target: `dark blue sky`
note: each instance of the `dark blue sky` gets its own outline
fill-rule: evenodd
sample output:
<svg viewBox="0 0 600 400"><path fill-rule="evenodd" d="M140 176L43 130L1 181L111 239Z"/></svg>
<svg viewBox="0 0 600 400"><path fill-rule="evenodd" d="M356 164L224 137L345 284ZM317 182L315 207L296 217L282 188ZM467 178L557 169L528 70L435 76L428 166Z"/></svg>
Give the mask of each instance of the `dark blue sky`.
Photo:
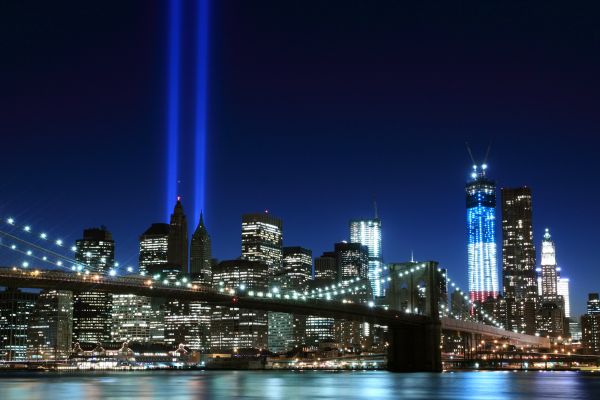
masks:
<svg viewBox="0 0 600 400"><path fill-rule="evenodd" d="M557 2L487 2L307 1L214 1L211 21L206 222L213 239L214 255L222 260L240 255L240 214L267 209L284 220L284 244L308 246L316 256L348 236L348 219L372 214L372 198L376 196L383 224L385 261L406 261L413 249L417 259L438 259L466 287L466 238L464 189L471 163L463 145L467 140L480 158L490 142L489 173L501 187L527 185L533 188L535 236L538 252L544 227L550 228L556 241L558 260L572 283L571 296L576 313L582 312L588 291L600 291L596 250L599 202L600 54L600 10ZM117 258L123 263L137 263L137 236L153 222L164 220L166 101L166 2L16 2L4 2L0 9L2 46L0 128L2 135L0 216L11 216L73 242L85 227L106 224L117 240ZM194 97L194 12L188 1L183 34L181 190L184 207L192 216L192 144ZM3 250L0 255L6 264L11 259Z"/></svg>

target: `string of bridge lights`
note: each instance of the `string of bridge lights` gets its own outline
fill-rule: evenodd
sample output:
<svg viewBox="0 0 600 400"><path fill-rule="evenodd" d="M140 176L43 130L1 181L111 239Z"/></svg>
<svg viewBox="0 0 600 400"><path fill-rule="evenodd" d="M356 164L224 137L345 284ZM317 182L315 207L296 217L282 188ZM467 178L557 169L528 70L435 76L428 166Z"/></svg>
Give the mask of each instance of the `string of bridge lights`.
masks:
<svg viewBox="0 0 600 400"><path fill-rule="evenodd" d="M88 266L74 259L42 246L36 244L7 232L0 230L0 234L8 237L19 242L24 243L28 246L33 248L37 248L40 252L50 254L56 257L58 260L51 260L47 256L37 257L33 257L40 261L63 268L65 268L65 262L71 265L69 269L73 271L87 271ZM41 240L51 243L59 249L65 249L64 241L60 238L51 238L45 231L35 232L31 225L18 225L16 221L12 216L4 219L7 224L27 234L30 234ZM115 261L113 268L108 271L110 276L118 275L116 269L120 267L120 263ZM33 250L26 250L23 254L29 257L33 255ZM134 269L131 265L125 268L128 273L132 273ZM70 251L74 254L77 250L76 246L71 246ZM17 250L17 245L13 243L9 248L12 250ZM28 261L24 261L21 266L28 267Z"/></svg>
<svg viewBox="0 0 600 400"><path fill-rule="evenodd" d="M366 284L356 285L361 279L357 277L335 284L302 292L295 291L283 292L276 287L266 291L257 291L251 290L246 292L250 296L284 299L324 299L328 300L341 295L356 295L362 289L366 289ZM29 249L23 250L15 243L7 244L0 241L0 246L25 256L60 268L89 274L88 266L69 257L0 229L0 236L4 236L27 245ZM61 238L51 238L45 231L35 232L31 225L17 225L15 218L9 217L5 219L5 223L27 234L34 235L41 240L51 243L59 249L65 249L64 242ZM446 273L442 273L442 268L436 270L446 279L446 283L457 290L464 300L486 320L495 326L502 327L499 323L476 303L472 301ZM404 277L424 269L425 265L419 265L398 273L398 277ZM225 288L222 281L218 290L223 293L236 294L237 290L233 288ZM191 283L185 278L174 281L175 286L187 286L191 287ZM116 268L121 264L114 262L114 268L108 271L111 277L117 274ZM445 314L461 319L458 315L451 312L442 304ZM29 261L23 261L20 266L27 269L30 265ZM391 280L391 277L380 279L381 284ZM245 293L245 286L241 284L237 289ZM40 251L42 255L37 255L30 248L34 248ZM128 273L133 273L133 267L126 267ZM371 307L375 306L373 300L366 303ZM161 283L168 285L171 281L166 279ZM77 246L71 246L70 251L75 252ZM152 280L159 280L161 276L155 276ZM347 299L342 299L342 302L351 302ZM50 259L46 254L55 257ZM143 271L140 275L144 275Z"/></svg>

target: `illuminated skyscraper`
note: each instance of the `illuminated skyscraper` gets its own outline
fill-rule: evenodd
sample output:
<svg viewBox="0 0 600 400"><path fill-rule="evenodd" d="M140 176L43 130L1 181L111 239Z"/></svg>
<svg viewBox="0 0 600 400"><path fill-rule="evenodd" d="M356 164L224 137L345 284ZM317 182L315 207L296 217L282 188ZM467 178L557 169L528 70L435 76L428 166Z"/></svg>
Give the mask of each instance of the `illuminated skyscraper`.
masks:
<svg viewBox="0 0 600 400"><path fill-rule="evenodd" d="M369 269L368 273L372 288L373 295L377 297L385 295L385 288L382 281L384 270L384 266L382 254L382 244L381 221L376 215L374 219L354 220L350 221L350 242L355 243L360 243L368 248L369 264Z"/></svg>
<svg viewBox="0 0 600 400"><path fill-rule="evenodd" d="M63 360L68 358L71 352L72 346L73 308L73 295L71 291L53 290L45 290L40 293L28 327L27 353L29 359L48 360Z"/></svg>
<svg viewBox="0 0 600 400"><path fill-rule="evenodd" d="M541 275L542 293L538 315L538 332L543 336L557 337L566 335L568 325L565 316L565 299L559 292L559 269L557 265L556 258L555 244L552 239L548 229L546 229L542 242L541 261Z"/></svg>
<svg viewBox="0 0 600 400"><path fill-rule="evenodd" d="M151 340L150 331L150 322L152 315L151 298L132 294L120 294L118 295L113 295L112 314L112 335L113 341L122 342L147 342Z"/></svg>
<svg viewBox="0 0 600 400"><path fill-rule="evenodd" d="M502 272L504 296L503 302L506 307L506 322L504 326L507 330L536 334L536 313L538 305L538 285L536 277L536 256L533 238L532 211L532 199L531 190L526 187L508 189L506 188L501 189L502 207Z"/></svg>
<svg viewBox="0 0 600 400"><path fill-rule="evenodd" d="M5 361L25 361L27 354L27 344L28 324L32 315L38 296L36 293L28 293L15 288L8 288L0 292L0 360Z"/></svg>
<svg viewBox="0 0 600 400"><path fill-rule="evenodd" d="M490 296L497 297L498 293L498 284L495 229L496 224L495 217L496 196L495 191L496 187L494 181L487 178L486 173L487 166L484 164L478 169L476 165L472 174L472 180L466 186L467 227L468 243L469 296L472 301L482 302Z"/></svg>
<svg viewBox="0 0 600 400"><path fill-rule="evenodd" d="M502 232L503 246L502 250L503 272L503 286L505 298L520 299L537 296L537 284L535 271L536 265L536 257L533 236L532 213L532 201L531 190L526 187L512 189L501 188L502 204Z"/></svg>
<svg viewBox="0 0 600 400"><path fill-rule="evenodd" d="M542 295L545 297L554 296L558 295L558 275L556 259L555 245L550 236L549 229L546 229L542 243L541 275L542 281Z"/></svg>
<svg viewBox="0 0 600 400"><path fill-rule="evenodd" d="M261 261L267 265L270 280L281 271L282 263L282 245L283 241L282 234L282 221L266 212L262 213L246 214L242 216L242 258L251 261Z"/></svg>
<svg viewBox="0 0 600 400"><path fill-rule="evenodd" d="M570 280L566 277L558 277L557 288L558 295L563 297L564 303L564 313L566 318L570 318L570 303L569 284Z"/></svg>
<svg viewBox="0 0 600 400"><path fill-rule="evenodd" d="M332 284L338 280L338 270L337 257L335 252L325 252L319 257L315 258L314 265L314 284L317 286L323 286Z"/></svg>
<svg viewBox="0 0 600 400"><path fill-rule="evenodd" d="M190 250L190 273L194 282L202 283L207 285L211 285L211 266L212 262L211 257L211 240L207 230L204 224L202 212L201 214L199 222L192 236Z"/></svg>
<svg viewBox="0 0 600 400"><path fill-rule="evenodd" d="M367 279L369 274L369 266L371 262L370 260L368 247L360 243L351 243L341 242L335 244L335 251L337 262L338 274L337 279L341 282L356 278Z"/></svg>
<svg viewBox="0 0 600 400"><path fill-rule="evenodd" d="M73 342L85 342L89 343L108 342L111 338L111 321L112 299L111 294L104 292L75 292L74 296L73 315ZM104 227L83 230L83 239L77 240L75 258L79 263L84 264L86 269L101 274L107 274L114 266L115 245L110 232Z"/></svg>
<svg viewBox="0 0 600 400"><path fill-rule="evenodd" d="M168 238L168 262L173 265L177 266L181 272L186 273L188 272L188 230L186 217L181 202L181 198L177 196L177 201L173 213L170 220L170 228Z"/></svg>
<svg viewBox="0 0 600 400"><path fill-rule="evenodd" d="M149 267L155 265L166 264L168 261L168 241L170 225L165 223L153 223L139 238L140 243L139 260L139 272L145 274L149 273Z"/></svg>
<svg viewBox="0 0 600 400"><path fill-rule="evenodd" d="M283 260L281 272L275 276L276 287L280 290L288 291L297 291L302 292L308 289L308 285L312 278L312 254L311 250L297 246L283 248ZM268 347L270 351L278 353L290 351L295 346L304 344L306 317L302 315L298 315L283 313L269 313L268 328Z"/></svg>
<svg viewBox="0 0 600 400"><path fill-rule="evenodd" d="M283 251L282 270L275 278L276 283L281 289L290 290L302 291L306 290L312 277L312 251L301 247L295 246L293 247L284 247Z"/></svg>
<svg viewBox="0 0 600 400"><path fill-rule="evenodd" d="M598 293L590 293L588 298L586 314L581 317L582 347L587 354L600 354L600 298Z"/></svg>
<svg viewBox="0 0 600 400"><path fill-rule="evenodd" d="M211 320L211 347L216 351L230 351L241 348L251 348L262 349L267 346L267 312L224 306L213 306ZM268 268L264 262L260 261L238 260L228 260L221 262L214 267L212 276L214 288L220 291L232 290L241 291L247 293L251 291L265 293L268 289Z"/></svg>

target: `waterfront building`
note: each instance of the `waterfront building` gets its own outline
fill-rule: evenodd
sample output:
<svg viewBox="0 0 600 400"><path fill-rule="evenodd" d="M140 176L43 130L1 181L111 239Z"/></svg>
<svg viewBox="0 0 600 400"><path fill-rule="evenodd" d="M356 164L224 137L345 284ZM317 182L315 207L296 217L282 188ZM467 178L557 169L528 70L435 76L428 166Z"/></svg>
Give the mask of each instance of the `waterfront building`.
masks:
<svg viewBox="0 0 600 400"><path fill-rule="evenodd" d="M8 288L0 292L0 361L25 361L27 358L27 347L28 325L34 310L38 295L34 293L25 292L16 288Z"/></svg>
<svg viewBox="0 0 600 400"><path fill-rule="evenodd" d="M242 259L252 261L261 262L267 266L267 285L270 284L278 289L279 281L282 277L283 269L283 245L282 221L266 212L262 213L244 214L242 217ZM269 332L268 337L277 338L276 343L272 343L275 347L280 348L281 344L289 341L290 337L278 339L278 332L283 331L289 331L289 327L284 328L278 323L289 322L292 320L292 316L278 315L272 315L277 313L267 312L268 320L278 324L277 326L273 326L274 331ZM257 317L261 318L260 313L257 313ZM261 321L258 325L262 325Z"/></svg>
<svg viewBox="0 0 600 400"><path fill-rule="evenodd" d="M190 273L193 281L200 284L211 285L212 281L211 274L212 261L211 250L211 239L205 226L202 213L201 212L199 221L195 231L192 236L190 248Z"/></svg>
<svg viewBox="0 0 600 400"><path fill-rule="evenodd" d="M237 307L212 306L210 339L211 348L217 352L223 351L228 352L243 348L263 349L267 347L268 334L267 325L268 321L266 312L253 310L241 309ZM214 267L212 275L213 287L219 291L232 293L243 292L266 293L268 289L268 266L263 261L252 261L251 260L230 260L222 261Z"/></svg>
<svg viewBox="0 0 600 400"><path fill-rule="evenodd" d="M487 165L483 164L481 167L473 166L472 179L466 186L467 227L468 241L468 257L469 291L470 299L475 302L483 302L490 296L494 298L498 295L498 283L496 254L497 250L495 232L496 221L495 217L496 197L496 189L495 182L486 176Z"/></svg>
<svg viewBox="0 0 600 400"><path fill-rule="evenodd" d="M582 347L585 353L590 354L600 354L600 298L598 293L590 293L588 298L586 314L581 317L581 328L582 338L581 336Z"/></svg>
<svg viewBox="0 0 600 400"><path fill-rule="evenodd" d="M210 349L210 321L212 308L204 302L177 300L179 299L171 299L165 303L164 310L164 329L165 335L164 342L172 348L175 348L182 344L190 349L199 351L206 352Z"/></svg>
<svg viewBox="0 0 600 400"><path fill-rule="evenodd" d="M568 332L568 327L565 327L566 320L564 314L564 304L562 296L545 296L541 299L537 317L538 333L542 336L556 338L565 336L565 332Z"/></svg>
<svg viewBox="0 0 600 400"><path fill-rule="evenodd" d="M275 278L275 283L277 290L289 292L290 291L305 292L308 288L309 283L312 278L312 251L298 246L283 248L283 257L282 270ZM304 343L305 331L306 317L302 315L298 315L281 313L268 313L268 347L270 351L277 353L281 353L289 351L298 345Z"/></svg>
<svg viewBox="0 0 600 400"><path fill-rule="evenodd" d="M149 274L149 266L159 265L168 263L168 242L170 227L170 225L165 223L153 223L139 238L140 245L139 256L139 272L144 275Z"/></svg>
<svg viewBox="0 0 600 400"><path fill-rule="evenodd" d="M150 323L152 316L152 310L151 299L147 297L130 294L120 294L118 295L113 295L112 310L112 335L113 341L120 342L137 342L144 343L150 341L151 337L150 332Z"/></svg>
<svg viewBox="0 0 600 400"><path fill-rule="evenodd" d="M350 221L350 243L359 243L367 247L368 253L368 277L371 283L372 288L372 292L375 297L379 297L385 295L385 286L381 279L385 278L384 273L385 265L384 267L382 252L382 244L381 221L378 217L376 211L376 215L374 219L356 219Z"/></svg>
<svg viewBox="0 0 600 400"><path fill-rule="evenodd" d="M27 358L35 360L64 360L68 358L71 352L72 346L73 311L73 295L71 291L55 290L43 290L38 297L28 325L27 344Z"/></svg>
<svg viewBox="0 0 600 400"><path fill-rule="evenodd" d="M75 292L73 302L73 342L99 343L111 341L111 329L112 295L104 292ZM76 241L75 259L84 270L99 274L108 274L114 267L115 244L109 231L104 227L92 228L84 230L82 239Z"/></svg>
<svg viewBox="0 0 600 400"><path fill-rule="evenodd" d="M325 318L317 316L307 316L305 326L304 343L310 347L318 347L319 343L331 342L335 340L334 331L334 318ZM319 257L315 258L314 267L314 278L309 284L310 289L321 288L338 282L338 267L337 256L335 252L325 252Z"/></svg>
<svg viewBox="0 0 600 400"><path fill-rule="evenodd" d="M188 273L188 233L187 220L181 202L181 197L177 196L177 201L170 219L170 225L168 237L168 251L167 253L168 263L179 267L179 270L183 273Z"/></svg>
<svg viewBox="0 0 600 400"><path fill-rule="evenodd" d="M337 278L338 282L343 282L352 279L358 278L365 279L369 279L369 266L371 262L370 260L368 247L360 243L353 243L342 242L334 244L334 246L337 263ZM373 289L373 283L371 280L371 286Z"/></svg>

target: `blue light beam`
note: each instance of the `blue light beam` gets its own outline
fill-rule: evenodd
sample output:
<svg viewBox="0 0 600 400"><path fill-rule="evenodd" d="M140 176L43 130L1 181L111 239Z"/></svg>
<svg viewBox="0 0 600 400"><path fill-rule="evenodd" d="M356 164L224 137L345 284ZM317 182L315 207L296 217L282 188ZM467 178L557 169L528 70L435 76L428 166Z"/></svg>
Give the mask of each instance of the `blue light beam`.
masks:
<svg viewBox="0 0 600 400"><path fill-rule="evenodd" d="M194 185L194 215L195 221L199 220L201 211L204 211L205 203L206 171L206 154L208 102L208 64L209 42L209 19L210 13L209 0L198 0L197 9L197 46L196 69L196 99L195 122L195 146L194 170L195 174Z"/></svg>
<svg viewBox="0 0 600 400"><path fill-rule="evenodd" d="M177 184L179 172L178 156L179 148L179 129L180 105L179 101L180 93L181 34L181 0L169 0L168 25L168 68L167 91L168 95L167 124L167 141L166 145L167 153L166 198L166 217L168 221L178 190Z"/></svg>

